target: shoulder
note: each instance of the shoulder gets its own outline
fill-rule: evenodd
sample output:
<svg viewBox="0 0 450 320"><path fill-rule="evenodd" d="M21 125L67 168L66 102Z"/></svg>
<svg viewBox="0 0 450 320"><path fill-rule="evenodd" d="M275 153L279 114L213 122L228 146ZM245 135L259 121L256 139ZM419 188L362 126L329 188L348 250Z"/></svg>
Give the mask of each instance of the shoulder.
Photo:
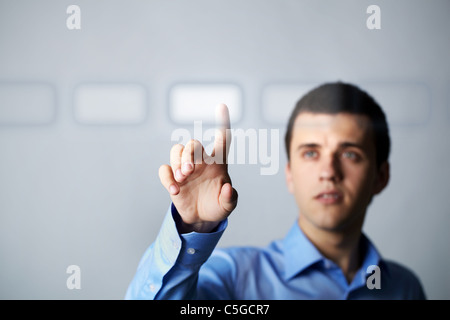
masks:
<svg viewBox="0 0 450 320"><path fill-rule="evenodd" d="M379 269L383 269L383 266L386 270L386 276L390 278L391 279L398 279L399 281L408 282L415 282L417 283L419 281L417 275L409 268L397 262L391 260L387 260L383 259Z"/></svg>
<svg viewBox="0 0 450 320"><path fill-rule="evenodd" d="M414 299L426 299L425 294L421 282L415 272L406 266L394 261L390 260L385 260L383 259L380 265L380 268L384 278L382 282L386 283L386 285L394 289L403 291L405 298Z"/></svg>

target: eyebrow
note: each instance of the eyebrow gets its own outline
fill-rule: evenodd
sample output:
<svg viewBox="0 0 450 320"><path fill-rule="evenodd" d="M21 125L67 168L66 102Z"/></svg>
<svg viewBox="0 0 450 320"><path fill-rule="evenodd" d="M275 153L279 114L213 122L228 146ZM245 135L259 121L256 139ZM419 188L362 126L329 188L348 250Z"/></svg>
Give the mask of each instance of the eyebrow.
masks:
<svg viewBox="0 0 450 320"><path fill-rule="evenodd" d="M342 149L346 148L351 147L357 148L363 151L367 150L360 144L352 142L343 142L339 144L339 148ZM314 143L303 143L305 144L301 144L297 147L297 151L302 149L303 148L320 148L321 146L320 144Z"/></svg>

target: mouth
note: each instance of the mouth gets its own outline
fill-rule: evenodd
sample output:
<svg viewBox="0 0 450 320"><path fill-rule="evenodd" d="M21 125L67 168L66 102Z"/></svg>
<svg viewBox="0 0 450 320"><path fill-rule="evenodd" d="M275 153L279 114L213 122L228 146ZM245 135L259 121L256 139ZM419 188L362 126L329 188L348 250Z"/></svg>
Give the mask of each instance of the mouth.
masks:
<svg viewBox="0 0 450 320"><path fill-rule="evenodd" d="M330 190L332 191L327 191L319 193L315 198L315 199L324 204L336 204L341 202L343 198L343 196L341 192L334 190Z"/></svg>

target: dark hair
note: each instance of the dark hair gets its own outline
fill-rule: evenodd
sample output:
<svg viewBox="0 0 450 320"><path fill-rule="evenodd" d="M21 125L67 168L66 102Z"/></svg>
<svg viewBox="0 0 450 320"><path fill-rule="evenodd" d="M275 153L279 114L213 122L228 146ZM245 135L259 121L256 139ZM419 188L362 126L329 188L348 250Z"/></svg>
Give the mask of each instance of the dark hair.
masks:
<svg viewBox="0 0 450 320"><path fill-rule="evenodd" d="M382 163L388 159L390 148L390 139L388 126L385 115L381 107L369 94L354 85L340 82L335 83L327 83L313 89L306 94L299 100L290 116L285 137L285 142L288 159L290 159L290 145L292 138L292 132L295 121L298 115L302 112L323 113L328 114L347 113L366 116L370 119L375 138L376 160L378 169Z"/></svg>

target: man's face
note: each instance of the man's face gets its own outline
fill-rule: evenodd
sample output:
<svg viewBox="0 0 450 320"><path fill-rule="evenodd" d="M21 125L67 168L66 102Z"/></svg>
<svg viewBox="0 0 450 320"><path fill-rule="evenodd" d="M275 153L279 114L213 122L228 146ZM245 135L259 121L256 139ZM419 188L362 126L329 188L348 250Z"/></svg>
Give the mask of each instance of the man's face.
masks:
<svg viewBox="0 0 450 320"><path fill-rule="evenodd" d="M379 171L376 165L376 153L374 139L369 118L365 116L340 113L335 115L304 112L298 115L293 129L290 150L290 161L286 167L286 177L289 191L294 194L300 212L299 223L309 227L332 231L343 231L355 228L361 228L366 210L371 200L372 196L378 193L386 186L389 176L389 167L387 163L383 164Z"/></svg>

